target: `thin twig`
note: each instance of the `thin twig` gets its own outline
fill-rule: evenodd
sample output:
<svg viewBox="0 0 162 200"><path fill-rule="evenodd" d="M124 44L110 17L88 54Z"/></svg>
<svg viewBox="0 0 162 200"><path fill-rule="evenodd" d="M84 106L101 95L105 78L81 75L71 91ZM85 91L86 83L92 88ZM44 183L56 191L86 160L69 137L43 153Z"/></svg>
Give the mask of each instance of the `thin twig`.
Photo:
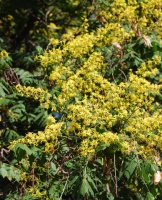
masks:
<svg viewBox="0 0 162 200"><path fill-rule="evenodd" d="M67 178L67 179L62 192L60 197L59 200L61 200L65 190L67 183L69 179L69 174Z"/></svg>
<svg viewBox="0 0 162 200"><path fill-rule="evenodd" d="M46 51L48 50L50 45L52 44L50 42L47 44Z"/></svg>
<svg viewBox="0 0 162 200"><path fill-rule="evenodd" d="M110 184L106 183L106 189L109 194L110 192L110 190L109 185Z"/></svg>
<svg viewBox="0 0 162 200"><path fill-rule="evenodd" d="M128 80L126 75L120 68L119 71L121 71L121 72L124 76L127 82L128 82Z"/></svg>
<svg viewBox="0 0 162 200"><path fill-rule="evenodd" d="M116 168L116 163L115 152L114 155L114 164L115 178L115 191L117 198L118 196L118 188L117 181Z"/></svg>
<svg viewBox="0 0 162 200"><path fill-rule="evenodd" d="M117 83L114 77L114 73L112 71L112 76L115 83L117 86Z"/></svg>
<svg viewBox="0 0 162 200"><path fill-rule="evenodd" d="M10 163L10 162L4 155L4 153L8 154L9 151L4 148L2 148L0 153L2 158L6 161Z"/></svg>
<svg viewBox="0 0 162 200"><path fill-rule="evenodd" d="M45 16L45 21L47 25L48 19L48 15L50 14L51 10L48 10Z"/></svg>
<svg viewBox="0 0 162 200"><path fill-rule="evenodd" d="M137 156L137 163L141 171L142 171L142 169L140 165L140 160L138 156L138 153ZM147 184L143 178L144 185L146 186L146 187L148 191L149 193L150 191L148 187ZM134 137L133 139L135 140ZM142 173L142 175L143 175L143 174Z"/></svg>

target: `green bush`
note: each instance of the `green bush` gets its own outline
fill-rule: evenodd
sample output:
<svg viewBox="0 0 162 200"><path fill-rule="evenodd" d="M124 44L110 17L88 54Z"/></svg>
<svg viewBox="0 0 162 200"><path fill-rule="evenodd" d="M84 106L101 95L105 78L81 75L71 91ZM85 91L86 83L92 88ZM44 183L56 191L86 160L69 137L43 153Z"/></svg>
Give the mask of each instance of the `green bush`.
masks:
<svg viewBox="0 0 162 200"><path fill-rule="evenodd" d="M162 65L161 26L162 20L161 1L150 0L140 1L135 0L107 1L86 1L73 0L69 1L32 1L22 4L18 1L14 4L10 2L0 2L4 16L0 22L3 43L0 56L1 87L0 91L1 133L1 160L0 164L1 186L1 199L53 199L57 200L66 199L110 199L142 199L146 200L161 199L162 195L161 184L162 175L161 168L162 138L162 96L161 92L162 86ZM8 24L12 32L6 32ZM3 185L8 184L7 190Z"/></svg>

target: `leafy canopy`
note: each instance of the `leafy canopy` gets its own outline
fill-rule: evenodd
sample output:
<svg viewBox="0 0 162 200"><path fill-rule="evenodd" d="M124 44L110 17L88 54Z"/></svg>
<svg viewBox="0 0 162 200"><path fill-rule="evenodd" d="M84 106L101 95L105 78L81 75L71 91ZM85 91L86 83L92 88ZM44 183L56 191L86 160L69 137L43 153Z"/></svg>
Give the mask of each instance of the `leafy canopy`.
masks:
<svg viewBox="0 0 162 200"><path fill-rule="evenodd" d="M21 6L17 11L11 13L3 18L2 29L6 30L6 24L10 22L12 33L6 32L5 36L9 35L11 41L3 38L5 44L10 44L8 48L4 46L0 53L1 71L2 76L0 84L2 84L0 106L2 114L1 148L7 155L2 154L1 174L3 178L7 177L10 184L15 180L14 187L11 192L4 194L7 200L20 194L22 199L77 199L159 199L162 193L160 181L162 177L161 170L162 136L162 107L161 103L162 97L161 91L162 87L162 61L161 32L162 16L161 7L162 1L149 0L141 1L136 0L106 1L86 1L72 0L67 2L35 1L38 7L37 11L30 2ZM17 17L18 12L22 14L27 13L25 22L28 28L27 36L22 37L23 29L20 33L14 23L19 21ZM18 44L12 44L16 37L20 39ZM1 4L10 8L8 4L2 1ZM15 65L11 66L12 59ZM18 185L19 191L15 190ZM20 57L25 54L25 58Z"/></svg>

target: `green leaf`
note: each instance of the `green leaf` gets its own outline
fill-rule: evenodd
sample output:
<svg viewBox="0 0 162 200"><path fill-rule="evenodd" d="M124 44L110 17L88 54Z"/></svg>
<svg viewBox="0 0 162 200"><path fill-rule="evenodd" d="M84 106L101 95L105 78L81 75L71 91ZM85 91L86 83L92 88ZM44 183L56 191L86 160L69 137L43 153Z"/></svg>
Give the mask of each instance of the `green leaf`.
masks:
<svg viewBox="0 0 162 200"><path fill-rule="evenodd" d="M88 191L94 198L94 193L89 183L88 184L88 180L86 183L88 190Z"/></svg>
<svg viewBox="0 0 162 200"><path fill-rule="evenodd" d="M72 180L68 182L68 188L69 188L75 183L79 176L77 175L75 175Z"/></svg>
<svg viewBox="0 0 162 200"><path fill-rule="evenodd" d="M38 125L42 127L43 126L45 126L48 115L47 111L45 111L40 105L35 111L35 117L34 122L37 123L38 123Z"/></svg>
<svg viewBox="0 0 162 200"><path fill-rule="evenodd" d="M146 183L150 182L149 174L148 174L144 171L143 170L142 177Z"/></svg>
<svg viewBox="0 0 162 200"><path fill-rule="evenodd" d="M154 196L149 192L148 191L145 199L146 200L154 200Z"/></svg>
<svg viewBox="0 0 162 200"><path fill-rule="evenodd" d="M154 172L158 171L158 167L154 164L151 164L151 168L153 172Z"/></svg>
<svg viewBox="0 0 162 200"><path fill-rule="evenodd" d="M30 155L34 152L31 151L31 148L30 150L26 144L22 144L18 143L19 144L16 144L12 150L16 153L17 153L17 151L19 148L23 150L29 155Z"/></svg>
<svg viewBox="0 0 162 200"><path fill-rule="evenodd" d="M97 190L97 188L92 178L88 175L87 174L87 179L89 183L91 183L93 187Z"/></svg>
<svg viewBox="0 0 162 200"><path fill-rule="evenodd" d="M37 152L41 152L41 149L34 146L31 148L32 154L36 157L40 156L38 155L39 153Z"/></svg>
<svg viewBox="0 0 162 200"><path fill-rule="evenodd" d="M43 55L44 52L42 47L38 46L36 46L36 50L38 54L39 55Z"/></svg>
<svg viewBox="0 0 162 200"><path fill-rule="evenodd" d="M8 172L9 177L8 178L9 180L16 179L17 183L18 182L20 181L21 171L13 166L10 166Z"/></svg>
<svg viewBox="0 0 162 200"><path fill-rule="evenodd" d="M0 97L3 97L9 92L6 86L5 87L6 83L5 80L1 78L0 81Z"/></svg>
<svg viewBox="0 0 162 200"><path fill-rule="evenodd" d="M4 136L7 140L9 142L19 138L19 137L18 133L13 130L9 129L8 129L4 132Z"/></svg>
<svg viewBox="0 0 162 200"><path fill-rule="evenodd" d="M96 151L98 152L106 149L106 148L110 146L110 144L108 143L104 144L103 144L98 147L97 147Z"/></svg>
<svg viewBox="0 0 162 200"><path fill-rule="evenodd" d="M80 193L83 197L88 193L87 180L84 178L82 181L82 183L80 189Z"/></svg>
<svg viewBox="0 0 162 200"><path fill-rule="evenodd" d="M56 167L55 163L51 162L50 164L51 166L50 173L53 175L55 175L57 171L57 167Z"/></svg>
<svg viewBox="0 0 162 200"><path fill-rule="evenodd" d="M114 196L110 193L108 194L107 195L108 200L114 200Z"/></svg>
<svg viewBox="0 0 162 200"><path fill-rule="evenodd" d="M7 165L3 163L1 166L0 171L1 176L4 178L4 177L8 177L7 166Z"/></svg>
<svg viewBox="0 0 162 200"><path fill-rule="evenodd" d="M51 162L51 167L55 172L57 168L56 167L55 163Z"/></svg>
<svg viewBox="0 0 162 200"><path fill-rule="evenodd" d="M136 168L138 163L137 158L135 158L129 162L128 160L125 164L125 167L124 174L127 179L129 179L133 173Z"/></svg>
<svg viewBox="0 0 162 200"><path fill-rule="evenodd" d="M4 163L0 165L0 174L3 178L7 177L11 182L12 179L16 179L17 182L21 180L20 179L21 171L15 167L13 166L11 166L5 163Z"/></svg>
<svg viewBox="0 0 162 200"><path fill-rule="evenodd" d="M85 177L82 181L82 184L80 190L81 195L84 196L89 193L92 194L90 195L94 197L94 192L92 188L86 178Z"/></svg>
<svg viewBox="0 0 162 200"><path fill-rule="evenodd" d="M11 109L14 113L21 114L19 115L23 114L24 111L25 113L25 105L21 102L19 102L19 104L12 106Z"/></svg>
<svg viewBox="0 0 162 200"><path fill-rule="evenodd" d="M4 106L9 104L10 103L14 103L14 101L6 98L2 98L1 100L0 98L0 106Z"/></svg>
<svg viewBox="0 0 162 200"><path fill-rule="evenodd" d="M106 0L101 0L101 3L105 4L106 6L110 6L110 3Z"/></svg>

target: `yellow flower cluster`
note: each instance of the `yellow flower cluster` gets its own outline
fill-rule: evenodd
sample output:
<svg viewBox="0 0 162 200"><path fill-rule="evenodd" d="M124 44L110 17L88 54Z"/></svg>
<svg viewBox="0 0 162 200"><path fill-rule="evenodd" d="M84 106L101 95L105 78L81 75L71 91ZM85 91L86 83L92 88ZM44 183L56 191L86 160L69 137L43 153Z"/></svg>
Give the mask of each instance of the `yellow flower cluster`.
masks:
<svg viewBox="0 0 162 200"><path fill-rule="evenodd" d="M94 46L93 41L94 37L93 33L91 34L85 33L84 35L80 35L75 38L75 40L72 40L67 43L64 48L65 51L70 53L70 56L73 57L78 57L87 53L91 52L93 49L93 44Z"/></svg>
<svg viewBox="0 0 162 200"><path fill-rule="evenodd" d="M146 77L155 76L157 74L158 70L157 66L160 65L161 59L161 57L157 55L151 60L149 60L145 62L143 62L137 72L137 74L143 76L141 77Z"/></svg>
<svg viewBox="0 0 162 200"><path fill-rule="evenodd" d="M44 131L38 131L38 133L35 133L29 132L25 137L12 142L11 143L9 147L11 150L16 144L20 143L24 144L37 146L43 144L44 146L44 150L45 152L54 151L55 146L58 144L58 137L61 136L61 128L63 124L62 122L58 123L55 123L55 119L54 118L50 116L48 122L47 126L46 126Z"/></svg>
<svg viewBox="0 0 162 200"><path fill-rule="evenodd" d="M86 156L94 154L96 150L100 145L107 144L111 145L118 144L118 150L127 154L134 152L146 158L154 159L154 157L158 152L157 148L162 150L162 119L161 115L162 111L160 104L156 101L156 97L160 92L162 85L159 81L156 85L148 81L149 76L156 76L159 72L158 68L161 61L161 57L157 55L150 59L146 59L138 68L136 73L131 70L124 81L118 84L109 81L105 74L109 73L107 65L107 60L102 53L100 47L110 47L110 52L113 47L112 43L120 43L122 50L122 45L126 45L136 38L145 34L148 35L150 30L154 30L159 37L161 33L161 15L160 10L156 6L162 4L162 0L146 0L140 3L135 0L122 1L114 0L111 4L100 13L106 19L104 24L95 31L89 33L85 31L76 37L72 37L66 41L63 39L59 41L50 39L53 44L53 49L46 51L44 55L38 56L42 67L49 69L50 73L49 80L54 82L55 86L59 86L60 95L55 100L62 111L66 110L66 118L69 122L70 126L65 130L66 134L70 136L71 132L74 132L75 136L81 139L79 150L81 156ZM45 144L45 151L47 152L52 150L57 142L58 137L63 123L57 123L53 121L51 125L47 124L45 131L39 131L37 134L33 133L28 133L20 142L33 145ZM40 88L24 87L19 85L15 87L20 94L37 99L47 108L52 104L52 99L50 94ZM121 61L119 54L119 62ZM153 19L156 21L154 24Z"/></svg>
<svg viewBox="0 0 162 200"><path fill-rule="evenodd" d="M92 129L86 129L88 130L83 129L83 131L79 132L78 135L85 138L81 143L80 148L79 146L80 155L84 157L88 156L92 156L95 152L96 147L98 147L98 145L106 144L109 145L115 144L119 141L119 137L115 134L111 132L105 132L102 134L98 133L96 130L91 128Z"/></svg>
<svg viewBox="0 0 162 200"><path fill-rule="evenodd" d="M131 73L128 82L124 83L123 82L118 86L110 83L104 79L100 78L97 85L93 85L89 84L90 89L89 91L89 99L86 95L82 101L77 100L74 104L69 104L68 109L68 120L75 120L79 123L83 123L83 127L76 128L79 132L77 136L84 138L80 148L81 154L85 156L91 153L94 153L97 145L100 145L104 143L114 143L120 141L122 146L121 151L127 153L133 151L138 151L138 146L142 140L141 135L145 138L144 142L151 147L151 145L155 146L158 145L160 149L160 142L152 141L154 134L155 130L159 139L161 136L159 129L162 125L161 122L162 121L160 116L161 110L159 109L154 115L148 114L152 110L154 98L149 94L155 95L159 93L159 86L154 84L150 83L143 78L141 78ZM101 134L95 131L94 127L98 126L101 129L106 128L111 130L116 123L119 127L119 130L116 130L116 133L109 132L105 132ZM126 137L127 133L131 133L131 137ZM93 78L94 78L93 82L98 81L94 75ZM104 91L104 95L100 95L101 91ZM157 117L161 121L157 122ZM83 75L86 77L88 72ZM146 152L143 152L144 155L150 151ZM144 136L147 131L147 137ZM114 110L115 114L112 114Z"/></svg>
<svg viewBox="0 0 162 200"><path fill-rule="evenodd" d="M4 57L8 57L8 52L6 50L2 50L0 53L0 59Z"/></svg>
<svg viewBox="0 0 162 200"><path fill-rule="evenodd" d="M162 5L162 0L157 1L155 0L146 1L139 3L136 0L128 1L127 4L125 0L120 1L116 0L111 2L111 6L105 7L100 13L96 13L96 17L99 14L106 19L106 23L95 31L90 32L92 33L85 32L78 36L74 38L74 31L71 35L67 40L62 38L59 42L57 39L50 39L51 44L53 44L54 48L43 55L41 55L36 59L40 60L43 67L50 67L54 68L61 63L64 64L64 57L68 56L68 57L72 59L77 57L81 57L83 55L93 53L95 46L102 47L100 46L111 45L115 42L125 43L134 36L139 36L147 34L150 30L154 30L160 37L161 33L162 13L160 9L157 9L158 5ZM58 48L57 47L58 44L62 44ZM154 17L156 20L156 22L153 22ZM85 21L89 21L86 18Z"/></svg>
<svg viewBox="0 0 162 200"><path fill-rule="evenodd" d="M47 108L52 107L53 110L55 110L55 106L54 103L51 103L51 99L52 95L46 91L41 88L36 88L28 86L28 87L20 85L19 83L15 88L20 95L25 96L28 98L33 98L35 100L39 100L40 103L44 108L49 109Z"/></svg>
<svg viewBox="0 0 162 200"><path fill-rule="evenodd" d="M47 196L47 191L43 190L44 191L40 191L38 188L40 187L38 186L39 184L35 185L34 187L30 187L29 189L29 193L30 193L32 197L37 198L45 198L46 194Z"/></svg>
<svg viewBox="0 0 162 200"><path fill-rule="evenodd" d="M162 18L162 14L161 10L162 0L146 0L139 3L139 1L135 0L128 0L126 4L126 2L127 1L123 0L119 2L118 0L114 0L113 2L112 0L111 6L106 9L104 9L99 13L106 19L108 23L110 22L121 23L119 24L126 23L127 25L127 29L130 29L130 25L132 28L135 24L140 30L144 34L149 31L153 31L153 30L161 36L161 32L162 28L161 29Z"/></svg>
<svg viewBox="0 0 162 200"><path fill-rule="evenodd" d="M136 74L130 73L127 82L122 82L118 85L110 82L102 76L102 72L106 70L105 59L102 54L91 49L91 53L87 59L83 58L82 62L78 68L76 68L73 62L73 57L81 56L85 53L89 53L86 47L84 52L74 52L77 47L72 45L75 43L75 38L74 41L68 43L65 50L68 51L68 47L73 48L73 52L69 50L71 56L66 63L57 65L52 71L49 79L55 81L62 91L57 100L61 107L64 107L65 103L75 97L75 103L69 104L67 107L67 119L71 121L71 127L65 132L68 134L72 131L74 131L77 137L83 138L79 148L80 154L83 156L94 154L97 147L103 144L114 144L117 142L121 143L120 150L124 153L129 153L134 151L144 157L154 154L152 147L158 146L161 150L161 135L160 128L162 124L156 120L157 118L161 120L160 114L162 110L158 109L155 114L151 114L159 105L154 103L155 97L159 92L161 85L152 84L144 78L155 74L159 71L157 68L161 61L160 56L154 56L153 60L148 60L139 67ZM97 30L98 34L103 34L100 30L106 30L106 26ZM102 130L105 129L104 133L97 132L95 126ZM82 50L82 41L76 38L77 44L79 47L79 41ZM141 151L141 145L144 143L148 147ZM52 63L52 57L49 51L48 57L49 55ZM115 27L121 30L120 25ZM97 41L99 41L99 37L95 36ZM101 39L107 39L102 35ZM55 57L53 62L55 64ZM87 43L90 40L86 40Z"/></svg>
<svg viewBox="0 0 162 200"><path fill-rule="evenodd" d="M7 114L10 118L10 119L14 120L13 119L16 121L18 121L20 117L21 116L17 113L16 113L9 109L7 113Z"/></svg>

